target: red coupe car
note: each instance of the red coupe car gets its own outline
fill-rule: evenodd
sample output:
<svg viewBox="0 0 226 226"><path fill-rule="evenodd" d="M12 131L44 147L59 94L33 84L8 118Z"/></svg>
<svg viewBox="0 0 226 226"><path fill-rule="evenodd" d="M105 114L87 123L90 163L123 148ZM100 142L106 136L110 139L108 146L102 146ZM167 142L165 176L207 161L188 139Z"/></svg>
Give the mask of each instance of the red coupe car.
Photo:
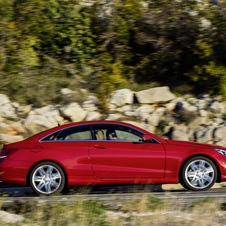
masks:
<svg viewBox="0 0 226 226"><path fill-rule="evenodd" d="M2 148L0 159L0 180L5 183L10 183L31 186L35 192L40 194L49 195L58 193L69 186L95 184L162 183L181 183L186 189L203 191L211 188L215 182L226 181L226 149L218 146L181 141L167 140L158 137L142 129L126 123L110 121L95 121L91 122L84 122L74 123L56 127L40 133L23 141L6 145Z"/></svg>

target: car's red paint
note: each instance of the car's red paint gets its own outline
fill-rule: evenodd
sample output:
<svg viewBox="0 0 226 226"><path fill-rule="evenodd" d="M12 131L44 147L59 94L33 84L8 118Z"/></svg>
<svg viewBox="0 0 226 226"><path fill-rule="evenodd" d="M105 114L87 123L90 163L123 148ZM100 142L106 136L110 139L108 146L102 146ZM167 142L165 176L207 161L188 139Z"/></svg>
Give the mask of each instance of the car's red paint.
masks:
<svg viewBox="0 0 226 226"><path fill-rule="evenodd" d="M115 142L103 141L97 141L95 142L91 142L89 149L89 155L91 164L93 168L94 173L96 177L101 179L108 178L110 179L113 178L164 178L165 164L165 150L162 144L152 143L138 143L114 141Z"/></svg>
<svg viewBox="0 0 226 226"><path fill-rule="evenodd" d="M175 172L179 173L180 168L182 164L184 161L192 156L205 156L215 161L220 171L221 181L225 181L226 179L226 156L224 156L213 150L215 149L212 148L220 148L222 149L222 147L206 144L197 143L193 142L181 141L167 140L168 144L169 145L165 145L165 146L167 150L166 154L166 158L170 160L166 165L166 177L170 177L176 174L175 173ZM224 149L226 150L226 148L223 148Z"/></svg>
<svg viewBox="0 0 226 226"><path fill-rule="evenodd" d="M144 130L126 123L110 121L95 121L91 122L83 122L70 124L57 127L43 132L20 142L9 144L4 146L4 150L15 150L6 157L0 159L0 179L2 182L26 185L30 183L29 178L32 168L37 164L41 162L53 162L59 165L65 173L68 186L76 185L91 184L111 184L134 183L178 183L181 168L188 159L195 156L205 156L210 159L215 163L218 170L218 182L226 181L226 156L217 152L212 148L222 148L216 146L189 142L166 140L158 137ZM92 131L92 139L86 140L47 140L41 140L58 131L65 131L62 129L73 128L79 126L86 125L97 126L106 124L115 125L122 129L122 136L125 131L123 129L128 129L129 136L131 133L130 129L142 135L148 135L156 143L138 141L124 141L120 140L114 141L110 140L94 140L94 128ZM134 132L132 136L138 136Z"/></svg>

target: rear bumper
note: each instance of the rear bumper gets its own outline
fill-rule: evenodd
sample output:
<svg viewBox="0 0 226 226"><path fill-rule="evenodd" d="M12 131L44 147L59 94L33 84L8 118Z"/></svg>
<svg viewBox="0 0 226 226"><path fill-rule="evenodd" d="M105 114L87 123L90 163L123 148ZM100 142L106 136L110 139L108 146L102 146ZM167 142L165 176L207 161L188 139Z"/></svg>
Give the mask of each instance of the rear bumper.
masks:
<svg viewBox="0 0 226 226"><path fill-rule="evenodd" d="M20 161L16 161L11 159L7 157L8 158L0 159L0 183L9 183L13 184L26 185L26 180L27 168L24 163Z"/></svg>

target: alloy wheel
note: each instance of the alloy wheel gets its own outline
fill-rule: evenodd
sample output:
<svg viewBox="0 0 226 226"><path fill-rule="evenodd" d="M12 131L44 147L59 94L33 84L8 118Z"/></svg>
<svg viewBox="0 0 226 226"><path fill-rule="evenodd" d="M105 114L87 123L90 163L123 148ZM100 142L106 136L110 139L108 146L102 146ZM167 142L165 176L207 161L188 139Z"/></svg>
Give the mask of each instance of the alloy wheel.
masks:
<svg viewBox="0 0 226 226"><path fill-rule="evenodd" d="M202 158L197 158L199 159L195 159L189 162L185 165L185 169L184 173L185 183L187 186L189 188L193 190L205 190L209 188L215 183L216 177L216 170L214 164L210 161L206 159Z"/></svg>
<svg viewBox="0 0 226 226"><path fill-rule="evenodd" d="M65 181L63 172L59 166L55 164L51 163L45 164L47 163L39 165L33 169L31 176L31 184L33 189L38 193L47 195L59 193L62 189L64 185L64 181Z"/></svg>

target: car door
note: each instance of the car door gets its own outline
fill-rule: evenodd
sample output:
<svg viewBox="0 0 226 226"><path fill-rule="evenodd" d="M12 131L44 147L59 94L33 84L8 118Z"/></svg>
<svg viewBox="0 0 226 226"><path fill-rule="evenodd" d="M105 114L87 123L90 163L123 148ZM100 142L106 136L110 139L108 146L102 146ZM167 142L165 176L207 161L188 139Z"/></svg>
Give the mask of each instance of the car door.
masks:
<svg viewBox="0 0 226 226"><path fill-rule="evenodd" d="M91 130L89 125L79 125L65 128L47 136L41 140L41 144L45 151L41 153L44 156L40 156L40 158L46 159L46 156L51 156L51 160L61 163L67 171L69 181L72 180L74 176L93 176L93 171L90 162L88 154L88 149L90 145L92 138Z"/></svg>
<svg viewBox="0 0 226 226"><path fill-rule="evenodd" d="M109 178L159 178L164 177L165 163L165 151L163 145L157 142L153 143L145 143L141 142L141 138L144 133L123 125L107 124L103 125L93 125L93 131L94 137L100 130L103 134L104 139L100 140L98 139L91 141L89 149L89 154L90 160L95 176L99 178L105 179ZM109 129L114 130L117 135L118 140L107 140L107 134Z"/></svg>

